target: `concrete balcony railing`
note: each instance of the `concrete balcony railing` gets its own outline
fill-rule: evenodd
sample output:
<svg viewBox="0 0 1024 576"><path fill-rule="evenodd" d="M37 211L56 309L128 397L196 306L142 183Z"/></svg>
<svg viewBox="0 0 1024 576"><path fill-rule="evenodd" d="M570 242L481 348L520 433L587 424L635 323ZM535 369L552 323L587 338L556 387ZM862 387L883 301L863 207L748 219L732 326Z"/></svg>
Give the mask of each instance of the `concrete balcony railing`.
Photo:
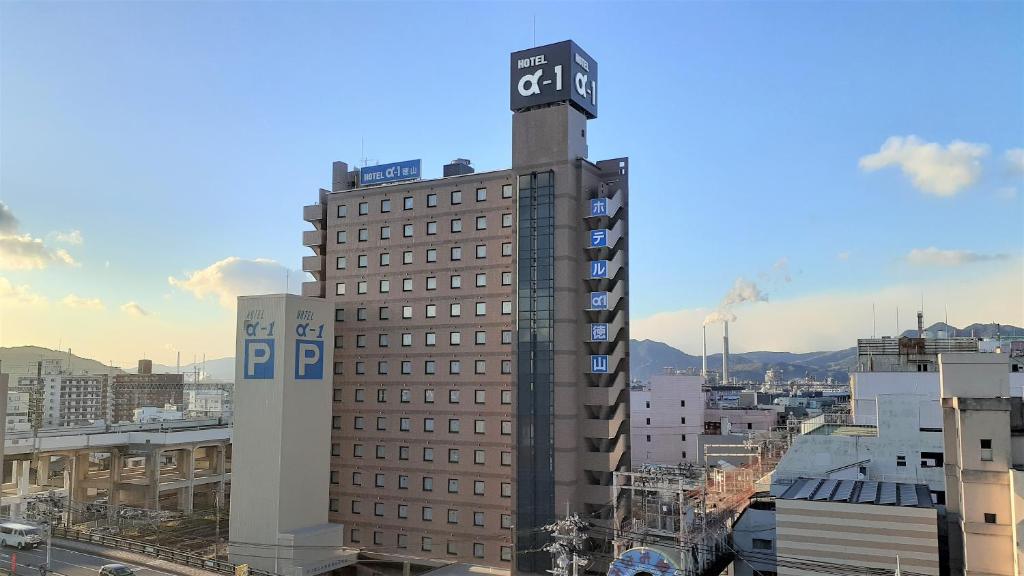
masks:
<svg viewBox="0 0 1024 576"><path fill-rule="evenodd" d="M324 265L324 255L313 255L311 256L304 256L302 260L302 267L303 271L314 273L323 271Z"/></svg>
<svg viewBox="0 0 1024 576"><path fill-rule="evenodd" d="M314 281L312 282L304 282L302 286L302 296L317 297L321 298L325 297L325 282Z"/></svg>
<svg viewBox="0 0 1024 576"><path fill-rule="evenodd" d="M625 439L620 439L617 443L616 448L610 452L587 452L582 455L581 462L583 469L594 471L614 471L626 453L626 443Z"/></svg>
<svg viewBox="0 0 1024 576"><path fill-rule="evenodd" d="M323 245L325 242L325 232L322 230L313 230L311 231L304 231L302 239L304 247L305 246L311 247Z"/></svg>
<svg viewBox="0 0 1024 576"><path fill-rule="evenodd" d="M318 204L308 205L303 207L303 220L314 224L315 226L318 222L322 222L325 218L325 206ZM317 226L318 230L323 226Z"/></svg>
<svg viewBox="0 0 1024 576"><path fill-rule="evenodd" d="M621 405L611 419L584 419L581 426L581 435L586 438L605 439L609 439L614 438L623 432L623 428L627 419L626 415L626 411Z"/></svg>
<svg viewBox="0 0 1024 576"><path fill-rule="evenodd" d="M589 504L598 504L605 505L613 500L613 486L585 485L577 488L582 501Z"/></svg>
<svg viewBox="0 0 1024 576"><path fill-rule="evenodd" d="M611 406L615 404L625 389L625 385L617 385L610 387L589 387L584 389L583 396L583 403L586 405L599 406Z"/></svg>

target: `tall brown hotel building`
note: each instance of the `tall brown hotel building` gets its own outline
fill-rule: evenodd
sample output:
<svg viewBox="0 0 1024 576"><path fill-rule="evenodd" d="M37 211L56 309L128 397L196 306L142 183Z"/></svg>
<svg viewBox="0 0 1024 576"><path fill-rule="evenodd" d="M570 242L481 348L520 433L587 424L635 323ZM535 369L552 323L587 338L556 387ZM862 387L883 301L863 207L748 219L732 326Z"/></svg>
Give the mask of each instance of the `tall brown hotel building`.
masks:
<svg viewBox="0 0 1024 576"><path fill-rule="evenodd" d="M331 190L321 190L319 203L304 207L304 219L316 229L304 233L304 244L314 252L302 262L315 281L305 283L302 294L330 299L336 308L330 519L346 526L346 543L384 557L472 563L522 573L542 572L552 566L547 554L535 552L545 543L541 527L571 510L600 526L611 524L613 471L627 469L629 461L627 220L628 159L588 160L587 123L597 115L597 63L570 40L511 54L512 168L475 174L465 160L444 167L444 178L421 179L419 161L354 169L335 161ZM595 529L598 540L609 532Z"/></svg>

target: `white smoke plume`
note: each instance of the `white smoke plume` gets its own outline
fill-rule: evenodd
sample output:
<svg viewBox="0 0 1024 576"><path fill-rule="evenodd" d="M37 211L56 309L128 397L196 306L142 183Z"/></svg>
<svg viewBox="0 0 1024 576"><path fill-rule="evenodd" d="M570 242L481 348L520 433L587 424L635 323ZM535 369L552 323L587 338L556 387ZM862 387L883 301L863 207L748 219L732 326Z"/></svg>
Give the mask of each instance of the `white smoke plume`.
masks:
<svg viewBox="0 0 1024 576"><path fill-rule="evenodd" d="M760 289L757 284L740 276L735 281L733 286L723 298L717 309L706 317L704 321L704 325L723 322L732 322L736 320L736 316L732 310L735 306L749 302L767 302L767 297Z"/></svg>

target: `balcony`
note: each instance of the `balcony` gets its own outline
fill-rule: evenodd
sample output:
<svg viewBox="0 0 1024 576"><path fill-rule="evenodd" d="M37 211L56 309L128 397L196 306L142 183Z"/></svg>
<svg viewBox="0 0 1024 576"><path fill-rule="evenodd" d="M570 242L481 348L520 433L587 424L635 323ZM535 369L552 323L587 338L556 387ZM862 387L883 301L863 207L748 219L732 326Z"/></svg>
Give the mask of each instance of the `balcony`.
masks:
<svg viewBox="0 0 1024 576"><path fill-rule="evenodd" d="M318 230L323 228L324 221L326 213L326 206L319 204L315 204L313 205L307 205L303 207L303 220L312 223Z"/></svg>
<svg viewBox="0 0 1024 576"><path fill-rule="evenodd" d="M304 282L302 285L302 296L317 297L321 298L325 297L325 282L314 281L312 282Z"/></svg>
<svg viewBox="0 0 1024 576"><path fill-rule="evenodd" d="M304 231L302 239L304 246L313 247L317 247L323 245L325 242L325 232L322 230L314 230L310 231Z"/></svg>
<svg viewBox="0 0 1024 576"><path fill-rule="evenodd" d="M626 443L625 439L620 439L617 443L617 447L611 452L587 452L582 455L581 462L583 469L594 471L614 471L625 454L626 450Z"/></svg>
<svg viewBox="0 0 1024 576"><path fill-rule="evenodd" d="M303 271L311 273L316 280L323 280L324 264L325 257L322 255L314 255L310 256L305 256L302 261Z"/></svg>

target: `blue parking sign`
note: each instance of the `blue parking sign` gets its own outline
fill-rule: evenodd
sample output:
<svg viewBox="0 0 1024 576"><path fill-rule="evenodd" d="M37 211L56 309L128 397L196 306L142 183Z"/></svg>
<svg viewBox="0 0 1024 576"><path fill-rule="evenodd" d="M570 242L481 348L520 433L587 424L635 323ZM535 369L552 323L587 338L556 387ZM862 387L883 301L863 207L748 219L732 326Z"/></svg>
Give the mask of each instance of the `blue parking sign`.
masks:
<svg viewBox="0 0 1024 576"><path fill-rule="evenodd" d="M274 379L274 339L270 339L245 339L243 357L243 379Z"/></svg>
<svg viewBox="0 0 1024 576"><path fill-rule="evenodd" d="M323 378L324 348L324 344L322 340L309 340L297 339L295 349L295 367L294 376L296 380L309 379L319 379Z"/></svg>

